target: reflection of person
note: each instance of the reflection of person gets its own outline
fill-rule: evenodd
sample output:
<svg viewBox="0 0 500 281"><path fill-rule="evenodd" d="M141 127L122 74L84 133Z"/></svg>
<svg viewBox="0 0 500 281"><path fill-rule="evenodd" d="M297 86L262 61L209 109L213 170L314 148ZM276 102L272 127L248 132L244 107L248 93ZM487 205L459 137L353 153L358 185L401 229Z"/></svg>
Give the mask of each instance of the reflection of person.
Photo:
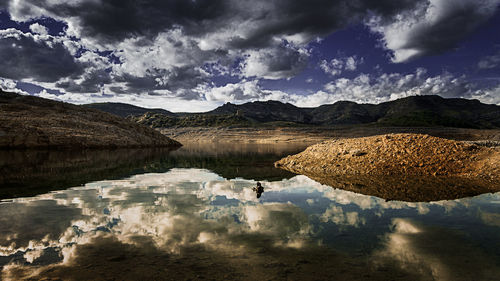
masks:
<svg viewBox="0 0 500 281"><path fill-rule="evenodd" d="M264 191L264 189L260 182L257 182L257 186L253 188L253 192L254 190L257 194L257 198L260 198L262 194Z"/></svg>

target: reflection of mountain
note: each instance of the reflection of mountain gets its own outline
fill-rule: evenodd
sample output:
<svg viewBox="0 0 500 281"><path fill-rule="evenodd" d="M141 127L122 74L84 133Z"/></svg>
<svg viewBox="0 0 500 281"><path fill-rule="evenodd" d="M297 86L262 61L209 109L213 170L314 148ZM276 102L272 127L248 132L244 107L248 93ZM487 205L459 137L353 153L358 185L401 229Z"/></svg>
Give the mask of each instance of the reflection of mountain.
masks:
<svg viewBox="0 0 500 281"><path fill-rule="evenodd" d="M49 191L76 186L97 180L122 178L135 174L154 172L165 172L174 167L191 168L202 168L211 170L226 178L233 178L240 177L259 180L273 180L285 178L290 178L293 174L273 167L272 163L288 153L296 153L303 147L257 146L246 145L201 146L185 147L176 151L165 149L128 149L106 150L64 150L60 151L50 150L0 151L0 198L9 198L23 196L30 196Z"/></svg>

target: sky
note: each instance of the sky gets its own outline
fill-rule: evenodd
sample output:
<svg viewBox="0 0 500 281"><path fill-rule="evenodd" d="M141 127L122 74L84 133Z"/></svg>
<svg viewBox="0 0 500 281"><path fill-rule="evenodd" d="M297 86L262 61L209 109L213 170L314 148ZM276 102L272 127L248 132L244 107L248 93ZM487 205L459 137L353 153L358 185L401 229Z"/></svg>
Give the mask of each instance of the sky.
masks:
<svg viewBox="0 0 500 281"><path fill-rule="evenodd" d="M175 112L201 112L210 110L227 102L239 104L252 101L277 100L303 107L312 107L344 100L362 103L378 103L414 95L439 95L443 97L476 99L489 104L500 104L500 0L310 0L306 1L278 0L166 0L162 1L144 0L0 0L0 89L78 104L97 102L123 102L146 107L162 108Z"/></svg>

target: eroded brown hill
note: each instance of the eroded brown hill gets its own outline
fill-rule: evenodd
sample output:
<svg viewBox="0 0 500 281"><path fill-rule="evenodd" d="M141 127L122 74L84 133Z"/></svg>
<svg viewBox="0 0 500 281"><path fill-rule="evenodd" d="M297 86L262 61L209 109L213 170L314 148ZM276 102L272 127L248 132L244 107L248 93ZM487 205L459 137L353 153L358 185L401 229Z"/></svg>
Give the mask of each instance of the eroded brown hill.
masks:
<svg viewBox="0 0 500 281"><path fill-rule="evenodd" d="M49 100L36 97L0 92L0 147L102 147L146 147L155 146L170 147L181 146L178 142L169 138L150 128L129 121L120 117L96 110L66 103Z"/></svg>

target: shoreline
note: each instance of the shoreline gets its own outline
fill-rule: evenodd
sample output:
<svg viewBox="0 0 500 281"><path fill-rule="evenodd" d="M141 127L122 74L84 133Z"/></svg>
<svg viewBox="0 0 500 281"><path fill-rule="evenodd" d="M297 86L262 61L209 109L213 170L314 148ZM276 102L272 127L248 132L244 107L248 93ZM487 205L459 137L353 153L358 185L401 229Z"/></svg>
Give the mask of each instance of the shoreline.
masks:
<svg viewBox="0 0 500 281"><path fill-rule="evenodd" d="M500 129L473 129L442 127L380 127L352 126L335 128L329 127L286 127L264 128L253 128L201 127L165 128L158 130L164 135L182 143L229 143L227 142L266 144L293 143L313 144L332 139L353 138L387 134L394 133L406 133L427 134L432 136L455 140L463 141L482 142L486 145L500 145Z"/></svg>

